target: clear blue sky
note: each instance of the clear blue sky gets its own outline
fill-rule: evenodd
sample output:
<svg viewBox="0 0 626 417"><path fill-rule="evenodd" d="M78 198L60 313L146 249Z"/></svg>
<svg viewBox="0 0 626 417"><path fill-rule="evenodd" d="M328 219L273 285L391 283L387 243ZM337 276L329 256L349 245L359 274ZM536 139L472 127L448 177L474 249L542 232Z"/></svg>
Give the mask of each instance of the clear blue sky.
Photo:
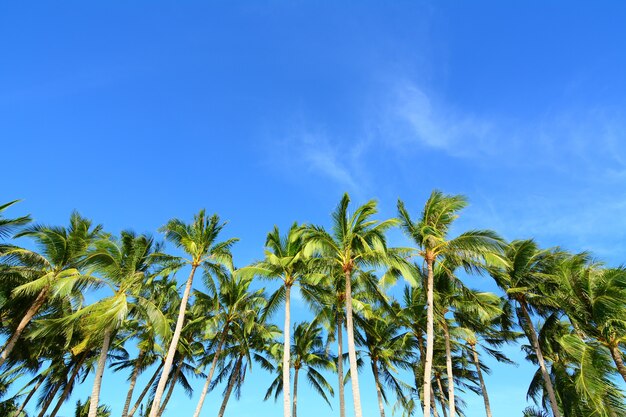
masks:
<svg viewBox="0 0 626 417"><path fill-rule="evenodd" d="M459 221L458 228L493 228L508 239L536 237L542 245L561 245L571 250L590 250L611 264L623 263L626 246L626 4L622 2L531 1L523 2L303 2L255 1L243 2L76 2L0 3L0 137L3 177L0 200L23 199L16 211L31 213L38 222L64 224L74 208L116 232L125 228L154 232L171 217L189 218L202 207L230 221L225 234L242 238L234 251L239 267L261 256L264 237L275 223L284 228L294 221L325 224L344 190L357 202L378 198L383 217L393 216L398 197L416 214L433 188L467 195L471 204ZM522 364L519 368L498 366L488 380L495 415L521 415L532 368ZM260 401L270 377L255 369L243 392L243 400L229 404L229 416L279 415L281 405ZM124 375L105 374L102 399L119 414L125 390ZM301 417L331 414L314 394L304 387L299 401ZM363 370L365 415L377 416L370 373ZM169 415L183 415L194 408L197 396L190 400L177 390ZM467 394L468 417L483 416L481 399ZM219 393L211 395L204 415L216 415ZM296 306L296 319L309 317L302 306ZM487 280L475 279L477 288L493 288ZM77 395L84 399L90 389L89 379ZM394 243L406 243L400 234L393 234Z"/></svg>

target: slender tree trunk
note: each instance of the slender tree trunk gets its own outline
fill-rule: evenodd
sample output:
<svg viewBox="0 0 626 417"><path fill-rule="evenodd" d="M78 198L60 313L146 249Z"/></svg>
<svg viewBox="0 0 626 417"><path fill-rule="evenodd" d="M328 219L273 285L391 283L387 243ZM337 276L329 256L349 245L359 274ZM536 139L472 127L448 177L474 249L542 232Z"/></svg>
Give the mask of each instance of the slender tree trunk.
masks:
<svg viewBox="0 0 626 417"><path fill-rule="evenodd" d="M44 416L55 397L57 392L58 392L62 384L60 382L56 384L55 385L53 390L43 404L39 414L38 417L44 417Z"/></svg>
<svg viewBox="0 0 626 417"><path fill-rule="evenodd" d="M384 406L382 392L380 384L378 368L376 359L372 359L371 363L371 367L374 377L376 390L377 392L378 404L381 417L385 417Z"/></svg>
<svg viewBox="0 0 626 417"><path fill-rule="evenodd" d="M362 413L360 397L357 362L354 336L352 310L351 279L351 275L350 270L346 270L345 275L345 288L346 324L348 343L348 349L350 368L351 379L355 417L362 417Z"/></svg>
<svg viewBox="0 0 626 417"><path fill-rule="evenodd" d="M450 413L450 417L456 417L455 401L454 388L454 379L452 367L451 346L448 324L444 316L443 318L443 328L445 340L446 358L446 365L448 384L448 401Z"/></svg>
<svg viewBox="0 0 626 417"><path fill-rule="evenodd" d="M532 344L535 350L540 367L546 390L547 390L553 414L554 417L562 417L559 409L551 379L547 370L542 352L539 343L535 329L530 316L525 302L521 300L520 304L523 314L528 326L528 333L531 339Z"/></svg>
<svg viewBox="0 0 626 417"><path fill-rule="evenodd" d="M422 332L414 332L417 339L418 345L418 349L420 353L420 357L419 362L414 364L413 371L414 373L415 385L418 395L420 401L421 409L424 409L423 381L423 376L424 374L422 369L421 377L419 373L420 369L419 363L423 364L425 357L425 352ZM422 387L422 389L419 388Z"/></svg>
<svg viewBox="0 0 626 417"><path fill-rule="evenodd" d="M187 306L197 265L193 265L187 281L181 302L174 333L171 340L165 360L162 373L155 394L149 417L156 417L159 411L162 398L175 355L182 330Z"/></svg>
<svg viewBox="0 0 626 417"><path fill-rule="evenodd" d="M618 346L619 345L609 345L609 349L612 357L616 365L618 371L626 383L626 366L625 366L623 361L622 354Z"/></svg>
<svg viewBox="0 0 626 417"><path fill-rule="evenodd" d="M479 356L474 344L470 344L473 356L474 361L479 379L480 384L485 406L486 414L487 417L492 417L492 415L490 407L490 403L487 390L482 373L480 365Z"/></svg>
<svg viewBox="0 0 626 417"><path fill-rule="evenodd" d="M293 417L297 417L297 398L298 378L299 368L297 366L295 369L294 376L293 397Z"/></svg>
<svg viewBox="0 0 626 417"><path fill-rule="evenodd" d="M171 398L179 376L181 372L183 364L183 361L181 360L172 377L168 391L164 400L158 412L157 417L161 417L165 410L167 405Z"/></svg>
<svg viewBox="0 0 626 417"><path fill-rule="evenodd" d="M434 280L433 267L434 259L431 259L429 255L427 255L427 324L426 357L424 363L424 417L430 416L431 398L431 393L432 389L431 385L432 375L432 367L434 344Z"/></svg>
<svg viewBox="0 0 626 417"><path fill-rule="evenodd" d="M45 378L40 376L38 381L34 387L33 387L24 401L19 408L13 415L13 417L19 417L21 412L23 411L26 405L30 400L33 396L37 390L43 383L45 379Z"/></svg>
<svg viewBox="0 0 626 417"><path fill-rule="evenodd" d="M440 375L436 372L435 377L435 378L437 382L439 393L439 400L441 404L442 409L442 413L444 417L447 417L447 413L446 408L447 407L445 397L443 394L443 387L441 381Z"/></svg>
<svg viewBox="0 0 626 417"><path fill-rule="evenodd" d="M286 277L285 288L285 307L284 330L284 346L282 364L283 394L283 407L284 417L290 417L290 342L291 344L290 335L290 299L291 285L286 282L290 277ZM295 417L295 383L294 386L294 411L293 416Z"/></svg>
<svg viewBox="0 0 626 417"><path fill-rule="evenodd" d="M229 380L227 390L224 397L223 401L218 414L218 417L223 417L226 407L235 384L239 373L241 368L242 358L241 356L237 362L236 367L231 376Z"/></svg>
<svg viewBox="0 0 626 417"><path fill-rule="evenodd" d="M338 372L339 400L340 417L345 417L345 394L343 363L343 318L341 312L338 312L337 321L337 337L338 345L337 349L338 355L338 364L337 368Z"/></svg>
<svg viewBox="0 0 626 417"><path fill-rule="evenodd" d="M41 290L33 303L23 317L12 335L3 347L0 356L0 367L4 364L24 330L43 305L47 299L49 291L49 286L46 286Z"/></svg>
<svg viewBox="0 0 626 417"><path fill-rule="evenodd" d="M158 376L163 366L163 362L161 362L143 390L132 409L128 412L127 417L132 417L133 415L140 406L143 399Z"/></svg>
<svg viewBox="0 0 626 417"><path fill-rule="evenodd" d="M435 401L435 396L433 388L431 383L430 390L430 403L432 411L434 417L438 417L438 412Z"/></svg>
<svg viewBox="0 0 626 417"><path fill-rule="evenodd" d="M99 402L99 398L101 387L102 378L105 368L107 356L111 340L112 331L111 329L107 329L104 334L104 339L97 366L90 402L88 417L96 417Z"/></svg>
<svg viewBox="0 0 626 417"><path fill-rule="evenodd" d="M199 417L204 402L215 370L224 341L228 332L228 323L226 323L222 333L211 364L210 370L203 387L198 404L194 413L194 417Z"/></svg>
<svg viewBox="0 0 626 417"><path fill-rule="evenodd" d="M86 352L81 355L81 357L75 365L71 375L55 407L49 416L50 417L55 417L59 410L62 405L71 391L73 386L74 381L79 372L82 365L87 356Z"/></svg>
<svg viewBox="0 0 626 417"><path fill-rule="evenodd" d="M131 404L133 392L136 384L139 373L139 371L146 353L144 350L141 350L139 354L131 376L129 389L127 395L122 413L122 417L126 417Z"/></svg>

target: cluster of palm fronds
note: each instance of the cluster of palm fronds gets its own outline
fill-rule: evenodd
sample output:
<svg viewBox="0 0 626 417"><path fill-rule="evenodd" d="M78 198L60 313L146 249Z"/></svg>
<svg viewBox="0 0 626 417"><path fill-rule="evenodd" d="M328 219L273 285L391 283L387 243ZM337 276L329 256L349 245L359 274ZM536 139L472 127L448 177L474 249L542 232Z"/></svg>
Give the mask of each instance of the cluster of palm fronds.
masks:
<svg viewBox="0 0 626 417"><path fill-rule="evenodd" d="M537 370L529 384L528 395L535 403L523 415L583 416L626 416L620 378L626 382L623 345L626 340L626 269L604 267L586 253L572 254L558 248L542 249L531 239L506 242L491 230L471 230L453 237L448 232L467 200L434 191L415 220L399 200L398 217L378 222L374 200L349 211L349 198L345 194L332 216L331 228L294 224L284 236L276 227L267 236L264 259L242 268L234 268L231 249L238 239L222 239L225 223L201 210L190 223L172 219L160 230L181 256L170 254L150 236L126 231L115 237L75 212L68 227L33 225L29 216L11 218L2 215L14 202L0 206L0 316L3 344L0 356L0 415L26 416L26 408L38 410L38 417L54 417L89 373L95 376L90 400L76 406L76 415L95 417L111 413L99 400L105 369L128 372L129 387L121 415L158 417L164 413L176 387L182 387L189 396L197 388L200 393L194 417L198 417L210 391L223 386L219 416L223 415L231 395L239 396L253 362L271 373L265 398L283 398L284 417L297 416L299 374L329 404L337 392L340 416L345 417L344 388L350 380L355 417L362 417L359 378L364 363L370 364L381 417L388 403L404 415L453 416L465 414L464 396L472 393L483 396L486 416L492 415L484 374L490 372L483 359L486 354L505 364L512 362L500 350L505 343L519 343ZM312 311L313 321L291 324L291 293L295 288ZM502 296L465 286L472 273L491 277L502 291ZM400 227L411 241L409 247L389 247L386 235L392 227ZM276 279L281 285L269 294L258 279ZM283 330L271 321L278 309L285 307ZM184 269L189 276L180 287L175 274ZM395 294L388 286L401 280L405 289ZM151 375L144 387L137 386L140 374Z"/></svg>

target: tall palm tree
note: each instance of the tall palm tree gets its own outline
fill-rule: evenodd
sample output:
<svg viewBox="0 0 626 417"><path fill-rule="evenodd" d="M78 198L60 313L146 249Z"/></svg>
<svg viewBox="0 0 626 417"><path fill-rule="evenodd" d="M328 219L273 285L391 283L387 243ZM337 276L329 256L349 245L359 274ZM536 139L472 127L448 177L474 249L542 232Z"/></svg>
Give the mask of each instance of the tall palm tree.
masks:
<svg viewBox="0 0 626 417"><path fill-rule="evenodd" d="M397 311L390 312L383 308L377 307L369 317L362 317L357 314L356 321L362 329L363 335L357 333L360 344L365 347L367 356L369 356L377 394L379 410L381 417L385 417L384 403L388 403L386 387L392 388L400 404L404 406L408 400L405 393L407 386L396 375L399 369L410 369L414 358L413 354L416 340L408 330L404 329L397 318Z"/></svg>
<svg viewBox="0 0 626 417"><path fill-rule="evenodd" d="M291 289L297 283L303 286L315 285L321 279L321 275L312 273L310 266L311 260L304 257L303 228L294 223L289 230L286 236L281 236L277 226L267 235L265 255L265 259L240 270L239 273L248 274L255 274L265 278L281 280L283 285L275 297L284 298L285 302L284 331L282 375L283 399L283 411L284 417L290 417L290 368L289 361L291 356L290 349L290 339Z"/></svg>
<svg viewBox="0 0 626 417"><path fill-rule="evenodd" d="M346 326L348 351L355 417L362 417L362 412L360 396L353 319L352 282L354 272L365 266L383 265L388 262L390 258L386 243L385 232L391 227L397 224L397 219L390 219L381 222L371 219L377 212L377 203L372 200L359 207L351 215L348 210L350 199L346 192L332 215L332 233L327 232L323 227L315 226L309 226L306 235L307 244L304 251L309 255L319 253L328 263L330 268L340 268L345 278L345 296Z"/></svg>
<svg viewBox="0 0 626 417"><path fill-rule="evenodd" d="M191 291L196 270L200 267L206 271L221 273L225 265L232 270L232 257L230 249L237 239L229 239L225 241L218 241L219 235L225 225L216 214L207 219L204 209L194 216L194 221L189 225L178 219L172 219L161 229L165 234L166 239L185 252L190 257L180 261L191 266L191 270L185 286L182 298L174 332L166 355L162 373L155 393L149 417L157 417L165 388L172 365L183 326L188 302Z"/></svg>
<svg viewBox="0 0 626 417"><path fill-rule="evenodd" d="M599 265L593 264L588 255L584 253L567 257L559 261L555 269L555 274L558 281L558 296L560 300L559 304L578 331L582 333L589 338L593 338L608 349L618 372L626 383L626 366L623 360L623 352L619 346L626 342L626 319L624 315L626 308L626 267L610 268L604 268Z"/></svg>
<svg viewBox="0 0 626 417"><path fill-rule="evenodd" d="M319 395L330 405L330 401L327 394L334 395L332 387L319 371L322 370L336 370L333 358L331 358L325 350L322 335L322 328L314 321L310 323L306 322L299 323L294 326L293 343L293 353L292 360L294 371L293 396L293 417L297 417L297 400L298 378L300 370L306 370L306 377L310 384Z"/></svg>
<svg viewBox="0 0 626 417"><path fill-rule="evenodd" d="M541 250L533 240L518 240L510 243L504 253L506 261L505 266L498 268L492 268L491 274L498 286L504 290L509 300L517 304L517 316L519 324L526 334L534 350L554 417L561 417L561 412L556 397L553 384L546 365L536 330L531 317L531 308L537 310L558 308L558 303L554 297L556 286L554 278L554 266L557 259L552 251L546 250Z"/></svg>
<svg viewBox="0 0 626 417"><path fill-rule="evenodd" d="M448 258L456 265L462 265L470 270L485 263L485 259L502 250L503 241L495 232L487 230L471 230L451 239L447 236L453 222L458 217L457 213L468 205L465 197L458 195L446 195L438 191L433 191L426 203L419 220L415 223L411 218L402 201L398 200L398 210L402 228L407 235L417 246L419 255L423 258L426 264L427 324L427 332L426 355L424 359L424 416L430 416L430 404L434 334L434 266L444 258ZM456 417L454 413L454 403L450 407L451 417Z"/></svg>
<svg viewBox="0 0 626 417"><path fill-rule="evenodd" d="M85 278L80 269L84 263L84 256L88 247L101 233L102 226L92 226L92 222L77 213L73 213L70 218L70 224L68 228L37 225L29 227L15 236L33 238L39 248L39 252L32 251L14 246L6 246L0 253L1 259L9 264L11 272L22 276L27 282L13 289L12 293L14 297L27 297L32 302L13 328L11 335L3 347L0 356L0 367L5 362L27 326L49 299L65 296L78 284Z"/></svg>
<svg viewBox="0 0 626 417"><path fill-rule="evenodd" d="M141 293L152 265L154 246L152 238L142 235L138 236L131 231L123 231L119 240L110 238L97 241L94 249L88 254L86 261L102 278L101 282L109 287L113 294L77 311L77 312L56 322L64 327L75 320L83 321L90 338L101 338L102 345L96 369L95 378L90 401L89 417L96 417L101 386L101 382L109 349L117 331L124 325L129 317L143 315L146 321L156 328L158 334L164 338L168 337L170 329L160 309L150 300L142 297Z"/></svg>
<svg viewBox="0 0 626 417"><path fill-rule="evenodd" d="M219 283L219 291L211 296L197 292L195 305L205 312L212 307L216 310L212 317L205 321L204 326L216 345L215 350L207 358L212 357L211 365L193 417L199 417L206 396L211 384L216 366L222 352L222 348L238 326L244 330L254 325L259 312L266 304L263 290L249 291L252 278L239 275L232 276L231 274L223 275L219 274L217 278Z"/></svg>

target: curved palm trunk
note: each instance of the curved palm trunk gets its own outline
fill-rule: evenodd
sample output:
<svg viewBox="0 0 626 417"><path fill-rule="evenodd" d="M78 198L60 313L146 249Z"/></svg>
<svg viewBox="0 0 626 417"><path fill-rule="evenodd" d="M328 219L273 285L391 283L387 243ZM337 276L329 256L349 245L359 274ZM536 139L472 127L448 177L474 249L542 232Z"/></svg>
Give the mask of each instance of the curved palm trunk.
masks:
<svg viewBox="0 0 626 417"><path fill-rule="evenodd" d="M450 340L449 329L445 317L443 317L443 328L445 340L446 358L446 367L448 383L448 401L450 413L450 417L456 417L455 403L454 386L454 379L452 367L451 346Z"/></svg>
<svg viewBox="0 0 626 417"><path fill-rule="evenodd" d="M240 357L237 362L236 367L229 379L227 390L224 397L223 401L218 414L218 417L223 417L225 410L236 381L241 368L242 361L242 357Z"/></svg>
<svg viewBox="0 0 626 417"><path fill-rule="evenodd" d="M184 322L184 318L188 302L197 265L193 265L187 281L181 302L174 333L168 350L160 379L156 389L149 417L157 417L165 387L173 362L182 330Z"/></svg>
<svg viewBox="0 0 626 417"><path fill-rule="evenodd" d="M83 363L86 358L86 353L84 353L79 360L75 365L71 375L55 407L49 416L50 417L55 417L63 403L64 403L72 389L74 381L78 374Z"/></svg>
<svg viewBox="0 0 626 417"><path fill-rule="evenodd" d="M346 281L345 285L346 325L347 330L348 346L351 380L353 396L354 409L355 417L362 417L362 413L360 397L357 362L353 326L352 307L351 284L351 274L349 270L345 272Z"/></svg>
<svg viewBox="0 0 626 417"><path fill-rule="evenodd" d="M438 412L435 401L435 394L431 383L430 390L430 403L432 411L434 417L438 417Z"/></svg>
<svg viewBox="0 0 626 417"><path fill-rule="evenodd" d="M164 400L158 412L157 417L161 417L165 410L167 405L171 398L175 387L183 366L183 361L181 360L172 377L168 391Z"/></svg>
<svg viewBox="0 0 626 417"><path fill-rule="evenodd" d="M345 417L345 397L344 393L345 389L344 382L343 359L343 319L342 315L338 312L337 321L337 337L338 345L337 349L338 355L338 362L337 366L338 374L339 400L340 417Z"/></svg>
<svg viewBox="0 0 626 417"><path fill-rule="evenodd" d="M385 417L383 399L378 370L377 363L376 359L371 359L371 367L374 377L376 390L377 392L378 404L381 417Z"/></svg>
<svg viewBox="0 0 626 417"><path fill-rule="evenodd" d="M210 385L219 357L224 342L227 334L227 328L228 324L226 324L221 336L212 361L210 370L202 390L198 404L194 413L194 417L199 417L205 399L209 389Z"/></svg>
<svg viewBox="0 0 626 417"><path fill-rule="evenodd" d="M134 368L131 376L129 389L126 398L124 406L122 413L122 417L126 417L131 404L133 392L136 384L139 373L139 370L142 365L143 359L146 353L144 350L141 350L139 354Z"/></svg>
<svg viewBox="0 0 626 417"><path fill-rule="evenodd" d="M146 385L144 389L140 395L132 409L128 413L126 417L132 417L133 415L140 406L143 399L158 376L163 366L163 362L161 362L156 370Z"/></svg>
<svg viewBox="0 0 626 417"><path fill-rule="evenodd" d="M519 303L528 326L528 333L531 339L532 344L535 350L540 367L546 390L547 390L553 414L554 417L562 417L558 407L552 382L546 367L543 355L541 350L535 329L530 316L525 301L520 301Z"/></svg>
<svg viewBox="0 0 626 417"><path fill-rule="evenodd" d="M284 417L290 417L290 345L291 341L290 336L290 299L291 285L285 284L285 308L284 331L284 346L282 364L283 394L283 407ZM296 385L294 382L294 410L293 417L295 417L295 410L296 406L295 391Z"/></svg>
<svg viewBox="0 0 626 417"><path fill-rule="evenodd" d="M618 371L626 383L626 367L624 364L621 352L618 346L616 345L610 345L609 348L612 357L616 365Z"/></svg>
<svg viewBox="0 0 626 417"><path fill-rule="evenodd" d="M105 331L103 343L98 362L91 397L89 410L88 417L96 417L97 415L99 399L99 396L101 388L102 377L104 372L106 361L107 356L110 344L112 331L110 329Z"/></svg>
<svg viewBox="0 0 626 417"><path fill-rule="evenodd" d="M24 330L43 305L47 299L49 287L46 287L42 289L33 303L29 308L19 323L17 328L3 347L0 356L0 367L4 364Z"/></svg>
<svg viewBox="0 0 626 417"><path fill-rule="evenodd" d="M490 407L490 403L485 383L483 377L478 354L474 344L470 344L473 356L475 367L476 365L477 374L479 378L481 389L483 396L485 407L487 417L492 417L492 415Z"/></svg>
<svg viewBox="0 0 626 417"><path fill-rule="evenodd" d="M297 417L297 396L298 382L298 378L299 368L295 368L294 376L293 397L293 417Z"/></svg>
<svg viewBox="0 0 626 417"><path fill-rule="evenodd" d="M22 412L29 401L31 400L35 393L38 389L43 383L45 379L45 378L40 376L38 381L34 387L33 387L24 401L19 408L13 415L12 417L19 417L21 412Z"/></svg>
<svg viewBox="0 0 626 417"><path fill-rule="evenodd" d="M437 382L438 388L439 400L441 405L443 417L447 417L447 413L446 408L447 407L445 397L443 394L443 389L440 376L438 373L435 373L435 378Z"/></svg>
<svg viewBox="0 0 626 417"><path fill-rule="evenodd" d="M38 417L44 417L44 416L47 411L53 400L60 388L62 384L61 383L57 383L54 388L53 390L43 404L39 414Z"/></svg>
<svg viewBox="0 0 626 417"><path fill-rule="evenodd" d="M426 352L426 357L424 363L424 417L430 416L431 398L431 394L432 388L431 384L432 376L432 365L434 345L434 288L433 259L427 259L427 329Z"/></svg>

